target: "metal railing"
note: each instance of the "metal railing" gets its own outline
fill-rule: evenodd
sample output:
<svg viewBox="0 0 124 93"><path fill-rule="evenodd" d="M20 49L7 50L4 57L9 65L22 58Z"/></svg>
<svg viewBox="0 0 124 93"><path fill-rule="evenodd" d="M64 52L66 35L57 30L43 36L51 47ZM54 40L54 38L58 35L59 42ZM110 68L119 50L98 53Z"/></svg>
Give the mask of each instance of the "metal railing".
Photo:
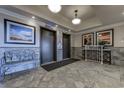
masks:
<svg viewBox="0 0 124 93"><path fill-rule="evenodd" d="M84 59L85 57L85 61L95 61L100 63L103 64L103 48L105 48L101 45L85 45L83 48L83 49L85 53L84 53L85 55Z"/></svg>

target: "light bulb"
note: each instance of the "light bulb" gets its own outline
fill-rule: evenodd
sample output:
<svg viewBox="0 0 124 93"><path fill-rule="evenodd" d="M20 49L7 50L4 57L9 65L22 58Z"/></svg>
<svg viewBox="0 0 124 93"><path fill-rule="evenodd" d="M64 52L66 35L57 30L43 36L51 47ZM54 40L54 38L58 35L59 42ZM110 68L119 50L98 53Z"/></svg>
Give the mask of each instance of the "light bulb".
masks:
<svg viewBox="0 0 124 93"><path fill-rule="evenodd" d="M82 19L76 18L75 17L72 21L72 23L76 25L80 24L81 20Z"/></svg>

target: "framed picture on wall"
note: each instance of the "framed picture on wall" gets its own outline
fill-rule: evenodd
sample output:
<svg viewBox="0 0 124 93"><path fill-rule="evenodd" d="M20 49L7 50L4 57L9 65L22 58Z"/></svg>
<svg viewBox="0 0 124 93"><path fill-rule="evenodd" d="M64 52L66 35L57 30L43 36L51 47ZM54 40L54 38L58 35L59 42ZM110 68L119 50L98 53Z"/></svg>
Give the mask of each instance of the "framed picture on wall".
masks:
<svg viewBox="0 0 124 93"><path fill-rule="evenodd" d="M107 29L109 30L100 31L96 33L96 44L99 45L112 46L113 44L113 29Z"/></svg>
<svg viewBox="0 0 124 93"><path fill-rule="evenodd" d="M4 19L5 34L4 38L5 36L5 43L16 44L35 44L35 27L30 25L25 24L18 22L13 21L6 19Z"/></svg>
<svg viewBox="0 0 124 93"><path fill-rule="evenodd" d="M83 34L82 37L82 43L83 47L85 45L93 45L94 43L94 33L86 33L88 34Z"/></svg>

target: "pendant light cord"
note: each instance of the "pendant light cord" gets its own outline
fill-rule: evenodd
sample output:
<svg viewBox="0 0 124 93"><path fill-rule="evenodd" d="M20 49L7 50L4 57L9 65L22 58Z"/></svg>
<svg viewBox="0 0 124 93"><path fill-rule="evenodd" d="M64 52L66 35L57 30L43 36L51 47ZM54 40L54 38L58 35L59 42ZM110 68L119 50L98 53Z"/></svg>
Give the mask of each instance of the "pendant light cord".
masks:
<svg viewBox="0 0 124 93"><path fill-rule="evenodd" d="M73 11L75 12L75 18L77 18L77 14L78 10Z"/></svg>

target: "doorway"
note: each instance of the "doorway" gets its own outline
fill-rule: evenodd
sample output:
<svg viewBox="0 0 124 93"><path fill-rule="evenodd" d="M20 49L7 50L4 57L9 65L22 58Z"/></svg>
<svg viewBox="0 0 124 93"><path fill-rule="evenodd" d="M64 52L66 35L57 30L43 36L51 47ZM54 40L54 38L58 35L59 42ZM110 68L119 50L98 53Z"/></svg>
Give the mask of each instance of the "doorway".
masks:
<svg viewBox="0 0 124 93"><path fill-rule="evenodd" d="M68 34L63 33L63 59L70 58L70 35Z"/></svg>
<svg viewBox="0 0 124 93"><path fill-rule="evenodd" d="M41 27L40 30L40 36L41 34L40 41L40 56L41 64L45 64L53 61L56 61L56 32L55 31L44 28Z"/></svg>

